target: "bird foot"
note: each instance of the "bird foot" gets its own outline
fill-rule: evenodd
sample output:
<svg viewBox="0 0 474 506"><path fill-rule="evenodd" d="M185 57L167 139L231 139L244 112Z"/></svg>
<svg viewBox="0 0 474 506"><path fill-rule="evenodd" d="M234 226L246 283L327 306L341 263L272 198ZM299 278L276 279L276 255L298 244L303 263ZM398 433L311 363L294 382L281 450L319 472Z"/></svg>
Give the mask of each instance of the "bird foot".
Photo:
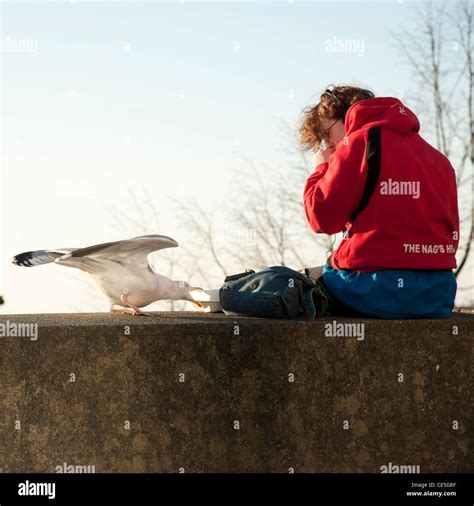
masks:
<svg viewBox="0 0 474 506"><path fill-rule="evenodd" d="M120 309L116 309L114 308L110 310L110 313L117 314L130 314L134 316L138 315L143 316L153 316L153 315L143 312L137 308L138 309L125 309L127 308Z"/></svg>
<svg viewBox="0 0 474 506"><path fill-rule="evenodd" d="M110 313L115 314L132 314L132 311L128 309L118 309L112 308L110 311Z"/></svg>
<svg viewBox="0 0 474 506"><path fill-rule="evenodd" d="M197 301L191 301L193 304L202 309L203 307L204 309L204 305L201 302Z"/></svg>
<svg viewBox="0 0 474 506"><path fill-rule="evenodd" d="M152 317L154 315L152 315L148 313L142 312L141 310L137 309L135 311L135 309L130 313L135 316L136 315Z"/></svg>

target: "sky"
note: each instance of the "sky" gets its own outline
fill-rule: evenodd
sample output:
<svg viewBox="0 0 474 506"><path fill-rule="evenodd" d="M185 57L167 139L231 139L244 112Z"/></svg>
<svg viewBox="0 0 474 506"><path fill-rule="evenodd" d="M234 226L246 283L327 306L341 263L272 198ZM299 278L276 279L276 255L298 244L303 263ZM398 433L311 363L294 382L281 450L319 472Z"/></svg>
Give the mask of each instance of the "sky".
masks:
<svg viewBox="0 0 474 506"><path fill-rule="evenodd" d="M413 1L303 2L299 1L195 2L187 0L171 2L77 1L62 2L4 2L0 4L1 26L1 224L0 291L6 302L0 309L1 314L98 310L101 299L78 271L54 265L25 270L9 264L9 258L19 252L40 248L77 247L126 238L115 226L118 212L133 217L136 210L130 201L130 191L147 194L159 210L160 232L185 243L187 231L179 230L170 199L186 202L196 199L206 208L218 209L232 193L233 174L241 169L240 155L269 166L282 164L282 147L288 142L287 129L296 129L301 113L329 83L350 83L372 89L379 96L409 97L412 81L410 70L403 62L393 35L413 20ZM330 50L337 41L354 41L353 49L341 54Z"/></svg>

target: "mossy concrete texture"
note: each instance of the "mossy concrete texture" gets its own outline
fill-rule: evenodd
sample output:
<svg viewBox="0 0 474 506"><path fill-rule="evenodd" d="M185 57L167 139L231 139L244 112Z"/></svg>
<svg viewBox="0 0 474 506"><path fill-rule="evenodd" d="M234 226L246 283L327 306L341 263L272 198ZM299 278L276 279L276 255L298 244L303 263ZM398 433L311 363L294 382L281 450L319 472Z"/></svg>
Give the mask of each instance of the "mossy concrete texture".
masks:
<svg viewBox="0 0 474 506"><path fill-rule="evenodd" d="M473 444L474 414L473 348L474 315L457 313L447 320L394 321L327 317L315 320L273 320L191 312L165 312L148 317L99 313L85 314L2 315L0 324L37 323L38 339L5 334L0 339L0 471L5 472L55 472L57 466L95 466L95 472L341 472L380 472L382 466L419 466L420 472L466 472L474 470ZM355 322L363 327L336 326Z"/></svg>

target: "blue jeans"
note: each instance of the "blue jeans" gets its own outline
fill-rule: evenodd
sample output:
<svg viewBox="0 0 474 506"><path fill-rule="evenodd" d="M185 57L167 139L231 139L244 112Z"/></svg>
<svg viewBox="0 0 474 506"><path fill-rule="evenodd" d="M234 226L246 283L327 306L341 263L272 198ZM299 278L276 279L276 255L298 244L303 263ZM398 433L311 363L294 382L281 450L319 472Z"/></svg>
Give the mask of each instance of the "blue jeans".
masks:
<svg viewBox="0 0 474 506"><path fill-rule="evenodd" d="M328 295L334 299L333 314L339 313L356 316L370 316L391 319L426 318L450 318L453 309L457 286L456 280L452 270L384 270L364 273L348 270L335 270L327 263L322 270L322 283Z"/></svg>

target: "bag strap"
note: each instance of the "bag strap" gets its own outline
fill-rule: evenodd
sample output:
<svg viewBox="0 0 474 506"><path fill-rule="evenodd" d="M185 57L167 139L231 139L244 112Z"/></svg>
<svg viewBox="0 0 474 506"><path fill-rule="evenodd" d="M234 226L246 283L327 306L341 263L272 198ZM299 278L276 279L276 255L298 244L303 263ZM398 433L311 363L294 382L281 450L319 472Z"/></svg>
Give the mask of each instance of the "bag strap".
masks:
<svg viewBox="0 0 474 506"><path fill-rule="evenodd" d="M240 279L249 275L255 273L255 271L251 269L247 269L246 271L232 275L225 276L224 283Z"/></svg>
<svg viewBox="0 0 474 506"><path fill-rule="evenodd" d="M350 221L353 222L357 217L367 206L371 197L375 190L380 176L381 166L381 126L370 127L368 134L368 139L366 153L366 159L368 166L368 170L366 182L361 200L358 207L356 209L350 216ZM343 232L346 232L346 227L344 227Z"/></svg>

